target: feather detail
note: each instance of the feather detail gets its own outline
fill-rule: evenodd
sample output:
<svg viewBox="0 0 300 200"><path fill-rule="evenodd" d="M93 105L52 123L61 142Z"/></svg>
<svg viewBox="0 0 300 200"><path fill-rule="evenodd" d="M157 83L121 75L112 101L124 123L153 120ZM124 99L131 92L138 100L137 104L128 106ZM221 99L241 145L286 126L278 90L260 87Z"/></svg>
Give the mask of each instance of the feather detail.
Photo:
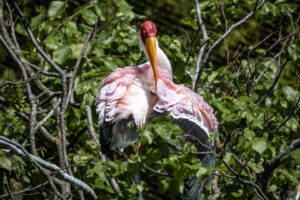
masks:
<svg viewBox="0 0 300 200"><path fill-rule="evenodd" d="M202 97L182 85L177 85L168 79L159 79L157 89L157 93L159 100L155 106L154 109L156 112L169 114L175 119L183 118L189 120L194 123L201 127L209 136L209 132L217 130L217 121L213 113L213 109L206 103L204 101Z"/></svg>
<svg viewBox="0 0 300 200"><path fill-rule="evenodd" d="M145 124L152 111L154 106L157 102L155 94L156 90L154 86L154 81L153 74L150 63L148 62L136 67L135 66L131 66L123 68L119 68L108 76L104 80L101 86L101 90L95 100L96 110L98 114L98 122L100 125L106 122L114 122L123 119L127 119L132 116L135 124L139 127ZM172 84L172 78L168 70L159 68L158 70L159 78L160 79L167 83Z"/></svg>

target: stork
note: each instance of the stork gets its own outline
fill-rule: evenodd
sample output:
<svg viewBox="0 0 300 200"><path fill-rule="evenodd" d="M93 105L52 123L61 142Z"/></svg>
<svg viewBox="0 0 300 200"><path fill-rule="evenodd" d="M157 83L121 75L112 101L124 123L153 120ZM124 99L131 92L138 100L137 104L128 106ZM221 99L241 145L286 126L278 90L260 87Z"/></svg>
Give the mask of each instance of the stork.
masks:
<svg viewBox="0 0 300 200"><path fill-rule="evenodd" d="M217 131L217 121L213 113L213 109L196 93L180 84L181 85L174 84L172 80L172 70L170 62L167 56L159 46L156 36L157 30L155 24L149 20L140 25L139 38L140 44L148 61L138 66L130 66L118 69L105 78L101 86L101 90L95 100L96 110L98 114L98 122L100 125L100 138L101 150L111 159L113 151L128 147L138 142L138 136L136 129L145 125L151 114L158 116L163 116L167 115L171 116L173 122L177 124L184 131L185 140L194 144L199 152L206 152L214 148L213 143L209 140L210 132ZM208 179L199 184L199 178L193 177L186 181L182 199L193 200L199 199ZM214 154L204 154L198 156L202 163L210 167L214 166ZM127 126L127 122L133 122L134 127ZM139 142L137 154L139 153L141 143Z"/></svg>

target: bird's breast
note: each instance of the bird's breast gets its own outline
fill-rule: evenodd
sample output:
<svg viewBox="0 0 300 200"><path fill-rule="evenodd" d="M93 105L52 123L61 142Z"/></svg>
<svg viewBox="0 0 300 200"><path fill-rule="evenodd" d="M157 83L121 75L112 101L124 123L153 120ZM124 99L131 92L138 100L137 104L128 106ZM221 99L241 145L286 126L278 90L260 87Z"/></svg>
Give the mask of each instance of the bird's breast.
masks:
<svg viewBox="0 0 300 200"><path fill-rule="evenodd" d="M125 118L131 115L133 115L132 116L137 127L141 127L142 126L146 123L147 119L150 115L153 110L153 108L157 101L156 98L155 93L154 95L151 91L152 86L150 85L145 85L141 80L137 79L133 81L133 82L127 89L124 96L121 98L118 104L118 110L122 111L119 115L120 118Z"/></svg>

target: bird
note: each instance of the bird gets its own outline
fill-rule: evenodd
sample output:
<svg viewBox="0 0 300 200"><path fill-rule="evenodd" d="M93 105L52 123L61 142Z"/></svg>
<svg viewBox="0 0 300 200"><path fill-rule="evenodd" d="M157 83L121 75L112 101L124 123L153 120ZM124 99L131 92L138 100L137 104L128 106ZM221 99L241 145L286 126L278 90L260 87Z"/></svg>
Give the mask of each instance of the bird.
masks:
<svg viewBox="0 0 300 200"><path fill-rule="evenodd" d="M145 125L152 116L170 116L173 123L178 124L183 131L185 140L195 145L198 152L206 152L210 150L214 151L214 144L210 139L210 132L217 132L218 123L211 106L206 103L203 98L182 84L174 84L172 77L172 69L170 61L164 52L159 46L157 38L157 32L156 25L150 21L145 21L141 26L139 33L139 43L148 61L137 66L130 66L117 69L104 79L99 92L95 99L96 112L98 113L98 122L100 126L100 137L101 151L112 159L114 151L129 147L138 142L138 134L135 130ZM209 182L209 178L199 184L199 177L193 177L185 181L185 186L181 198L187 200L194 200L199 199L205 185ZM201 162L209 167L214 167L215 159L213 154L209 154L197 155ZM139 154L141 143L139 142L137 154ZM133 126L127 124L132 122Z"/></svg>

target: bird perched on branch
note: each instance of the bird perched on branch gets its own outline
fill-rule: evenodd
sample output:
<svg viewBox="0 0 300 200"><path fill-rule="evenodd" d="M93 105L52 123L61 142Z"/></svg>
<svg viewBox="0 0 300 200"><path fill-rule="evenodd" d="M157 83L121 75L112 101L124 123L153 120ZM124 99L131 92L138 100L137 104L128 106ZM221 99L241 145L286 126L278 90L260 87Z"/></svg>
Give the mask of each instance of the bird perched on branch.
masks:
<svg viewBox="0 0 300 200"><path fill-rule="evenodd" d="M104 79L100 92L95 99L96 110L99 116L101 149L108 157L112 158L112 154L114 150L125 148L130 146L138 142L138 135L135 128L144 126L151 114L163 116L167 115L171 116L174 123L177 123L184 133L185 139L195 145L199 152L206 152L215 148L209 138L210 132L217 130L217 122L212 109L200 96L182 85L177 85L172 82L172 68L169 60L158 44L156 37L157 30L155 24L150 21L146 21L141 26L139 33L140 44L149 62L136 66L131 66L123 68L119 68ZM198 177L193 177L186 181L184 191L181 198L190 200L199 198L206 184L210 180L206 180L200 184ZM198 155L204 165L214 167L214 154ZM133 121L134 127L127 126L127 123ZM141 143L139 141L138 150L138 154Z"/></svg>

